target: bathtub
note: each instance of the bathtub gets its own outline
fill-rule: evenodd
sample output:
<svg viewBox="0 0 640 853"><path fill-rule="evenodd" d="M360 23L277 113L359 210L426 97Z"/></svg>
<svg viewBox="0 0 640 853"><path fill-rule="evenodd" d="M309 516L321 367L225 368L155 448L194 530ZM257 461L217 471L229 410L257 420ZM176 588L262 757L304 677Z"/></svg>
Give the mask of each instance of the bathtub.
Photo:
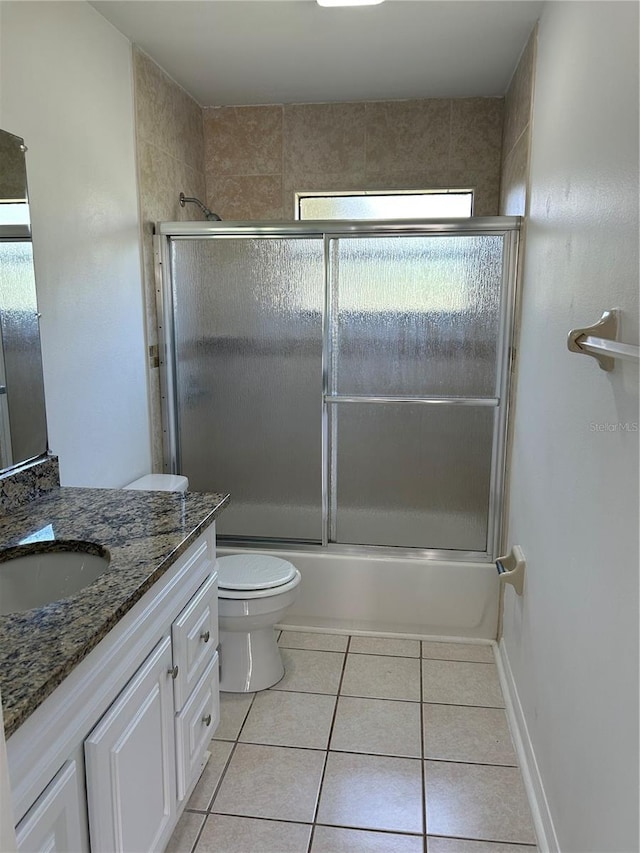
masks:
<svg viewBox="0 0 640 853"><path fill-rule="evenodd" d="M440 638L460 638L495 639L498 618L499 582L494 563L443 561L410 557L376 556L316 550L270 550L260 549L260 553L278 556L293 563L301 571L302 581L298 601L286 612L285 621L278 627L293 629L308 628L353 633L382 633L391 635ZM221 543L217 549L218 556L254 551L248 548L228 547Z"/></svg>

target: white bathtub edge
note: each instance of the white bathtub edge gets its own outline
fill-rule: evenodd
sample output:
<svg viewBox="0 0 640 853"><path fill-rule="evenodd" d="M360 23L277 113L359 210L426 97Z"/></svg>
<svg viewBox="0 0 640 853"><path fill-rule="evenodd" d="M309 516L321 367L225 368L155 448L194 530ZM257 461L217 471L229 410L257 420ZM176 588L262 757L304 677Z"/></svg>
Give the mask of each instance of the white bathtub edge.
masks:
<svg viewBox="0 0 640 853"><path fill-rule="evenodd" d="M302 575L299 598L286 613L281 623L294 630L303 628L354 634L395 636L466 641L495 639L497 630L499 581L493 564L458 561L440 561L395 557L370 557L360 555L274 550L260 551L292 562ZM217 551L221 555L255 550L220 546Z"/></svg>

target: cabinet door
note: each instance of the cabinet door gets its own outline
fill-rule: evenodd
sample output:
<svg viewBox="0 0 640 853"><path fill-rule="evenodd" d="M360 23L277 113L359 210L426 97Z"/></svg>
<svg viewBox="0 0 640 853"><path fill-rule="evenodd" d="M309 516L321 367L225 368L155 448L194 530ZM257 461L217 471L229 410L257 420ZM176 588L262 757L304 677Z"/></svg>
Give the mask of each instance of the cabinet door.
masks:
<svg viewBox="0 0 640 853"><path fill-rule="evenodd" d="M17 826L16 831L17 848L20 853L68 853L72 851L86 851L81 825L78 783L75 761L67 761Z"/></svg>
<svg viewBox="0 0 640 853"><path fill-rule="evenodd" d="M156 647L93 731L85 741L87 792L92 853L155 853L161 849L175 817L176 801L175 774L175 747L173 721L172 680L170 673L172 662L170 637L166 637Z"/></svg>
<svg viewBox="0 0 640 853"><path fill-rule="evenodd" d="M217 652L181 712L175 718L177 767L178 799L183 800L201 771L203 758L212 737L219 723L219 684L218 657Z"/></svg>
<svg viewBox="0 0 640 853"><path fill-rule="evenodd" d="M174 683L175 710L179 712L195 688L213 658L218 642L217 573L214 573L199 589L174 622L172 626L173 660L179 669Z"/></svg>

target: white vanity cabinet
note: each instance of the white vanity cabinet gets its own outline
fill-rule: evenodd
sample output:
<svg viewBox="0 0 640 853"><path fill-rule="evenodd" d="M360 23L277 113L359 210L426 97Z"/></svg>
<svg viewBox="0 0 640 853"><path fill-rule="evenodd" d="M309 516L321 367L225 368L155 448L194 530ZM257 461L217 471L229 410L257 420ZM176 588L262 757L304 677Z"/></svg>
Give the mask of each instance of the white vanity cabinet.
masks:
<svg viewBox="0 0 640 853"><path fill-rule="evenodd" d="M161 849L161 842L173 820L176 809L175 752L172 733L174 712L170 676L172 668L171 642L167 636L159 644L85 742L86 779L92 853L114 853L118 851L152 851Z"/></svg>
<svg viewBox="0 0 640 853"><path fill-rule="evenodd" d="M17 828L18 850L28 853L51 851L105 853L157 853L165 847L206 761L207 747L219 721L217 589L214 528L212 524L129 612L7 742L15 815L20 818Z"/></svg>
<svg viewBox="0 0 640 853"><path fill-rule="evenodd" d="M69 851L83 851L87 849L82 829L82 821L78 791L78 773L75 761L67 761L20 822L16 829L17 850L22 851L47 851L47 853L69 853Z"/></svg>

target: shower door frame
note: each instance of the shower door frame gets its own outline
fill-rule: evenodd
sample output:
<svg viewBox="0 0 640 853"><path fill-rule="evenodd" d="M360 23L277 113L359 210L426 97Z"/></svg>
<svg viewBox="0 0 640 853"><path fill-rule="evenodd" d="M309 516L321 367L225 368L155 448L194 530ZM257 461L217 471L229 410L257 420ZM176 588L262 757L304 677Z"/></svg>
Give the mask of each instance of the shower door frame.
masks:
<svg viewBox="0 0 640 853"><path fill-rule="evenodd" d="M160 222L155 225L154 248L164 466L165 473L179 473L180 467L173 290L170 257L171 238L190 240L211 237L218 239L259 238L314 238L323 240L325 298L322 322L322 341L321 458L322 544L259 538L227 538L229 544L281 550L314 550L344 554L372 554L447 561L493 562L502 550L504 511L503 492L506 475L507 440L510 405L511 377L515 352L513 344L519 235L522 219L511 215L465 219L361 221L331 220L298 220L290 222ZM387 402L428 405L489 406L495 408L487 525L487 551L472 551L394 546L343 544L329 541L335 523L332 511L335 495L331 494L332 449L329 422L329 407L357 399L330 394L332 269L331 264L331 241L342 237L375 236L420 236L502 236L504 241L496 372L496 398L472 398L449 396L411 397L357 397L360 402Z"/></svg>

